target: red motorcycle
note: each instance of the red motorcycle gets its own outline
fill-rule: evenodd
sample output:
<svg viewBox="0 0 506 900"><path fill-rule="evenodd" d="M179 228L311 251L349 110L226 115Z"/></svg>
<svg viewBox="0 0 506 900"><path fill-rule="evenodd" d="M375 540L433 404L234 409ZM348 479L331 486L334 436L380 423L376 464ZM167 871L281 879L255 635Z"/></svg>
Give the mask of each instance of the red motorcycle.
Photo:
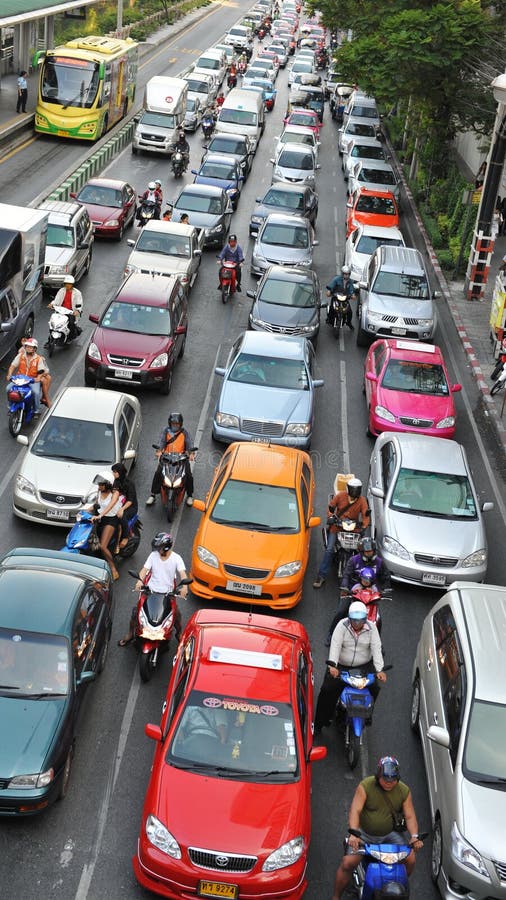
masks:
<svg viewBox="0 0 506 900"><path fill-rule="evenodd" d="M160 654L168 650L171 637L174 630L178 642L181 630L181 618L177 603L180 586L191 584L192 578L187 578L180 581L174 590L163 594L152 592L145 580L140 591L137 606L133 613L134 621L134 627L133 631L135 644L139 652L139 672L142 682L149 681L158 663ZM139 576L136 572L129 570L129 574L138 581Z"/></svg>
<svg viewBox="0 0 506 900"><path fill-rule="evenodd" d="M230 298L236 291L237 278L236 274L237 264L232 260L223 260L219 273L219 281L222 301L225 305Z"/></svg>
<svg viewBox="0 0 506 900"><path fill-rule="evenodd" d="M235 88L237 85L237 75L235 72L231 72L228 74L227 81L227 86L230 90L231 89Z"/></svg>

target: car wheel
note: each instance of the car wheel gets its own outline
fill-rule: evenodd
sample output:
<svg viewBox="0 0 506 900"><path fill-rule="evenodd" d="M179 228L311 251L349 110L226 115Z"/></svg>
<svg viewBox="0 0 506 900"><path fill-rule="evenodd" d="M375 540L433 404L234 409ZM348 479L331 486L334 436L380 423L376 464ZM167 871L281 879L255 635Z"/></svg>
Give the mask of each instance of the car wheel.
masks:
<svg viewBox="0 0 506 900"><path fill-rule="evenodd" d="M24 330L22 335L23 339L30 338L33 336L34 330L34 320L33 316L29 316L25 324Z"/></svg>
<svg viewBox="0 0 506 900"><path fill-rule="evenodd" d="M88 275L90 269L92 258L92 250L90 249L85 266L82 273L83 277L87 275Z"/></svg>
<svg viewBox="0 0 506 900"><path fill-rule="evenodd" d="M64 764L58 795L58 799L62 800L67 795L73 758L74 749L74 745L72 744Z"/></svg>
<svg viewBox="0 0 506 900"><path fill-rule="evenodd" d="M359 326L357 330L356 344L360 347L369 347L369 338L367 332L365 331Z"/></svg>
<svg viewBox="0 0 506 900"><path fill-rule="evenodd" d="M186 335L185 335L178 355L178 359L182 359L184 357L186 342Z"/></svg>
<svg viewBox="0 0 506 900"><path fill-rule="evenodd" d="M443 850L441 822L438 816L434 822L432 839L431 862L431 878L434 884L436 885L442 868L442 852Z"/></svg>
<svg viewBox="0 0 506 900"><path fill-rule="evenodd" d="M414 733L419 734L420 703L420 680L417 674L412 686L412 690L410 714L410 727Z"/></svg>
<svg viewBox="0 0 506 900"><path fill-rule="evenodd" d="M172 386L173 374L173 368L171 368L168 374L166 379L161 383L160 389L160 393L165 396L169 394Z"/></svg>
<svg viewBox="0 0 506 900"><path fill-rule="evenodd" d="M133 155L137 155L138 151L138 150L132 143L132 146L131 151Z"/></svg>

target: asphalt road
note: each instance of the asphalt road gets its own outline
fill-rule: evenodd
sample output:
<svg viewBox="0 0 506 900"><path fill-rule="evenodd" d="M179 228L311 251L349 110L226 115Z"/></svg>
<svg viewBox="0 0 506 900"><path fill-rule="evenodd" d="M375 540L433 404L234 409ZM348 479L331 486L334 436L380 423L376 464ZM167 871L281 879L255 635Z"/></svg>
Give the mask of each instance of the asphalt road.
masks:
<svg viewBox="0 0 506 900"><path fill-rule="evenodd" d="M133 599L126 563L116 587L117 607L111 651L105 671L91 691L78 742L68 797L37 819L0 821L0 881L3 900L43 898L70 900L133 900L147 895L133 879L130 859L135 850L143 798L151 765L152 747L144 734L144 723L158 721L169 672L165 665L148 685L139 684L134 650L116 648L116 640L123 633ZM411 785L421 830L430 826L422 754L409 728L410 674L421 622L439 594L396 586L392 603L385 607L383 635L386 655L394 667L378 701L373 726L368 731L362 769L349 773L340 738L330 728L324 734L328 757L314 766L313 809L313 838L310 852L308 900L330 900L333 875L340 855L350 799L361 774L371 772L379 755L394 754L400 758L403 778ZM181 410L199 448L195 471L196 496L204 497L221 450L211 440L211 418L220 383L214 376L214 365L223 362L234 339L246 327L250 302L244 292L255 284L245 270L242 293L224 308L219 300L215 254L207 251L190 300L189 335L184 359L178 363L170 397L142 394L143 432L135 478L141 503L148 493L154 465L151 445L170 410ZM336 471L353 471L366 482L372 441L366 437L366 411L362 393L364 351L357 348L354 335L346 330L337 343L323 324L318 347L318 375L326 382L320 391L312 453L317 485L316 512L325 517L326 503ZM444 348L452 379L462 383L464 391L456 396L459 420L456 438L466 446L481 500L495 500L496 507L486 518L491 555L488 581L505 584L506 564L503 555L495 553L496 537L505 533L503 466L448 312L441 304L438 342ZM318 187L320 198L315 264L324 285L342 261L344 244L345 193L336 141L336 127L327 112L322 133ZM83 150L41 138L19 151L0 167L0 192L3 202L30 202ZM0 535L0 553L18 545L61 547L64 542L65 530L32 526L14 518L11 511L13 477L21 450L8 434L6 419L0 437L0 453L4 461L0 486L0 516L5 525ZM247 4L225 5L143 63L142 80L154 74L176 73L219 37ZM256 198L269 185L274 136L280 134L286 98L286 71L278 78L278 102L271 114L232 225L249 261L252 244L248 239L248 220ZM327 654L323 642L335 605L336 585L332 577L321 591L311 587L321 550L321 537L315 529L303 601L291 614L306 626L312 641L318 690ZM125 239L121 245L96 242L91 274L81 282L86 313L98 312L119 283L129 251ZM161 177L165 199L175 198L179 190L165 160L126 151L106 170L109 175L129 180L140 192L152 177ZM66 384L83 384L83 354L93 327L86 319L80 343L52 357L53 389ZM188 563L199 512L184 508L173 527L178 551ZM411 891L418 900L431 900L437 896L429 877L430 841L420 856ZM152 534L165 526L159 505L143 512L144 538L134 564L142 566ZM199 134L190 138L192 167L200 160L203 140ZM45 341L48 313L41 307L35 335ZM406 211L402 226L414 242L418 240ZM182 605L185 621L198 606L192 599ZM208 819L212 829L213 810L199 809L195 813Z"/></svg>

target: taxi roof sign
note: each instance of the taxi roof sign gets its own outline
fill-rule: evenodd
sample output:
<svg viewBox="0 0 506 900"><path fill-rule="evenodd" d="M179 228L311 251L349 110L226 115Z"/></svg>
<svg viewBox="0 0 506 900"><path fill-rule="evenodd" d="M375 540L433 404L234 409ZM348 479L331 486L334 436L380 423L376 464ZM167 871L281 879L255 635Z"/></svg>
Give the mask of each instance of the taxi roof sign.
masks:
<svg viewBox="0 0 506 900"><path fill-rule="evenodd" d="M435 353L435 349L434 345L424 343L412 342L400 341L396 341L396 348L400 350L415 350L422 353L428 353L433 354Z"/></svg>
<svg viewBox="0 0 506 900"><path fill-rule="evenodd" d="M276 654L262 653L264 652L243 650L225 647L211 646L209 654L209 661L254 667L282 671L282 657Z"/></svg>

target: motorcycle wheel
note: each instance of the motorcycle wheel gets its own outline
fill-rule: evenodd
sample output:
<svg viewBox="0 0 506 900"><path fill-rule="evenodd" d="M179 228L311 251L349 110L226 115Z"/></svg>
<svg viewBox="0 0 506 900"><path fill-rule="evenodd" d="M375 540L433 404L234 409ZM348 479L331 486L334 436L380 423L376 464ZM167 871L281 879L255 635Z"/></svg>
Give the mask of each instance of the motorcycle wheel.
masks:
<svg viewBox="0 0 506 900"><path fill-rule="evenodd" d="M222 303L225 304L227 303L230 297L231 293L231 289L230 284L226 284L228 285L223 285L221 289L221 295Z"/></svg>
<svg viewBox="0 0 506 900"><path fill-rule="evenodd" d="M497 380L492 387L491 386L490 392L492 396L496 395L503 387L504 389L505 381L503 380Z"/></svg>
<svg viewBox="0 0 506 900"><path fill-rule="evenodd" d="M128 542L125 547L120 549L120 557L125 559L129 558L134 555L138 548L140 541L140 533L135 527L132 534L129 538Z"/></svg>
<svg viewBox="0 0 506 900"><path fill-rule="evenodd" d="M154 670L152 664L153 656L155 651L154 650L148 653L141 653L139 657L139 671L140 677L143 683L147 683L151 678Z"/></svg>
<svg viewBox="0 0 506 900"><path fill-rule="evenodd" d="M352 770L356 767L360 757L360 745L359 740L351 728L351 726L348 726L349 743L347 749L347 758L350 769Z"/></svg>
<svg viewBox="0 0 506 900"><path fill-rule="evenodd" d="M22 407L20 407L14 411L9 413L8 422L9 431L12 436L15 437L20 433L22 427L24 416L24 411Z"/></svg>
<svg viewBox="0 0 506 900"><path fill-rule="evenodd" d="M168 522L173 522L177 507L176 497L175 492L172 491L167 497L166 508L166 513Z"/></svg>

